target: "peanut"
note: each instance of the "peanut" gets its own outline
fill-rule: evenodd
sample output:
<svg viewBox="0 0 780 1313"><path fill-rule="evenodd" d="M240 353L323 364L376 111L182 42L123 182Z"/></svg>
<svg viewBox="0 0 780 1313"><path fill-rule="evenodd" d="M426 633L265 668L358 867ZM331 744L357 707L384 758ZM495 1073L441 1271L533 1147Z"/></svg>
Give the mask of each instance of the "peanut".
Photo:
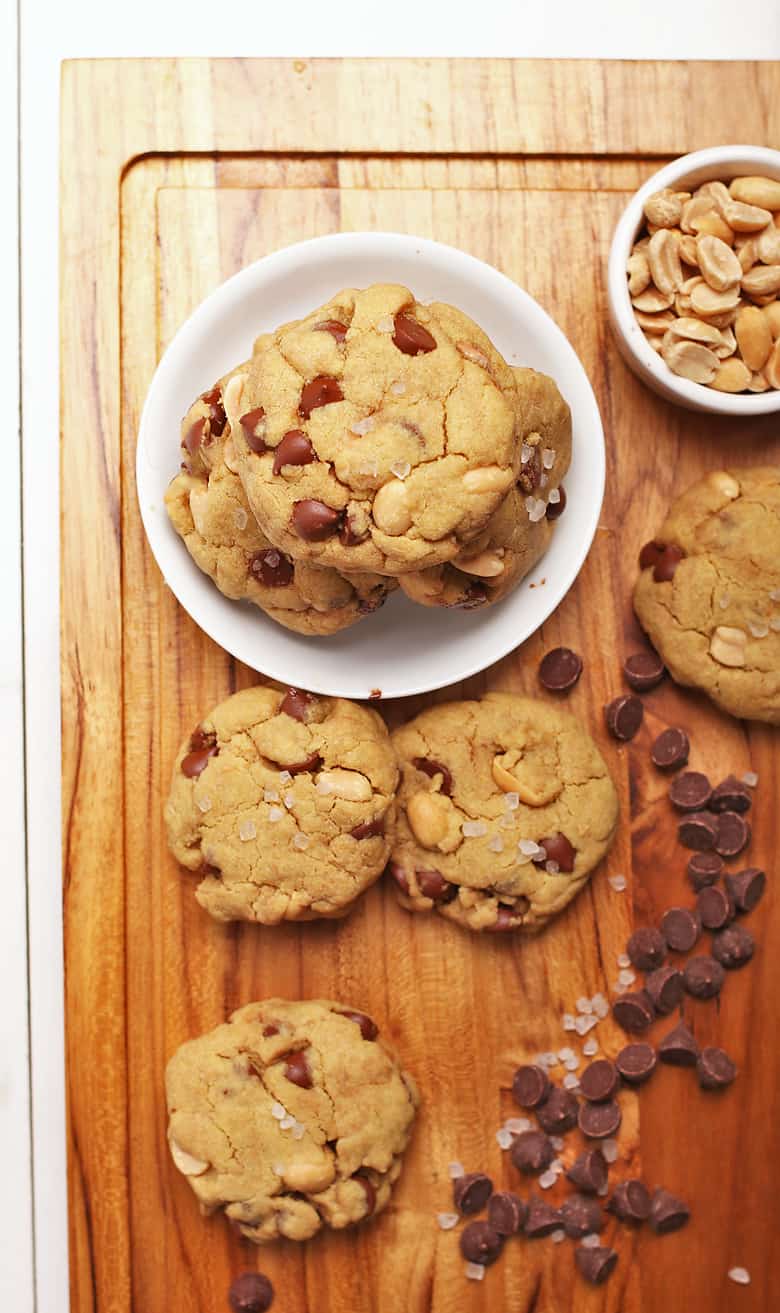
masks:
<svg viewBox="0 0 780 1313"><path fill-rule="evenodd" d="M663 357L669 368L676 374L697 383L709 383L716 374L719 364L717 356L704 345L684 340L676 340L662 350Z"/></svg>
<svg viewBox="0 0 780 1313"><path fill-rule="evenodd" d="M719 493L730 500L734 500L740 495L740 486L736 479L726 471L722 470L718 470L711 473L708 479L709 484Z"/></svg>
<svg viewBox="0 0 780 1313"><path fill-rule="evenodd" d="M294 1161L289 1161L284 1165L283 1180L291 1190L307 1193L318 1192L326 1189L333 1181L335 1177L335 1168L331 1159L327 1158L315 1163L309 1163Z"/></svg>
<svg viewBox="0 0 780 1313"><path fill-rule="evenodd" d="M716 236L726 244L730 246L734 244L734 234L732 230L720 215L711 211L700 217L694 217L691 224L694 233L698 235L709 235Z"/></svg>
<svg viewBox="0 0 780 1313"><path fill-rule="evenodd" d="M669 328L669 333L675 337L700 342L714 347L722 344L722 336L720 330L701 320L691 317L680 317L673 321Z"/></svg>
<svg viewBox="0 0 780 1313"><path fill-rule="evenodd" d="M772 222L772 214L762 207L752 206L739 201L732 200L724 207L723 216L727 224L736 232L755 232L764 228L768 223Z"/></svg>
<svg viewBox="0 0 780 1313"><path fill-rule="evenodd" d="M770 224L758 234L755 240L758 258L763 264L774 265L780 264L780 229Z"/></svg>
<svg viewBox="0 0 780 1313"><path fill-rule="evenodd" d="M555 782L554 778L537 771L530 778L528 771L523 769L522 753L515 750L496 755L491 766L493 778L500 789L507 793L517 793L520 801L529 806L538 807L547 805L559 795L562 786Z"/></svg>
<svg viewBox="0 0 780 1313"><path fill-rule="evenodd" d="M697 195L711 197L717 212L722 213L724 205L728 203L732 198L726 185L722 182L718 180L712 180L701 185L698 190Z"/></svg>
<svg viewBox="0 0 780 1313"><path fill-rule="evenodd" d="M707 317L729 311L737 307L740 299L739 288L734 287L724 291L717 291L710 287L708 283L703 281L694 287L690 295L692 308L695 313Z"/></svg>
<svg viewBox="0 0 780 1313"><path fill-rule="evenodd" d="M223 394L223 405L232 430L238 431L240 427L240 410L243 390L247 375L240 373L232 377L225 388Z"/></svg>
<svg viewBox="0 0 780 1313"><path fill-rule="evenodd" d="M711 388L728 393L738 393L746 390L751 378L751 371L743 361L736 357L733 357L724 361L719 367L710 384Z"/></svg>
<svg viewBox="0 0 780 1313"><path fill-rule="evenodd" d="M756 262L758 258L757 240L754 236L750 236L741 243L737 252L737 257L743 272L747 272Z"/></svg>
<svg viewBox="0 0 780 1313"><path fill-rule="evenodd" d="M408 506L408 496L405 484L401 481L395 479L381 486L373 499L373 518L378 528L392 537L403 534L412 524L412 516Z"/></svg>
<svg viewBox="0 0 780 1313"><path fill-rule="evenodd" d="M670 307L674 299L673 293L665 294L654 287L650 286L638 296L631 299L634 308L645 313L657 313Z"/></svg>
<svg viewBox="0 0 780 1313"><path fill-rule="evenodd" d="M762 313L769 323L773 340L780 338L780 302L774 302L763 309Z"/></svg>
<svg viewBox="0 0 780 1313"><path fill-rule="evenodd" d="M755 266L742 276L742 288L751 296L765 296L775 294L780 290L780 264L774 265Z"/></svg>
<svg viewBox="0 0 780 1313"><path fill-rule="evenodd" d="M695 231L692 225L693 221L699 219L705 215L714 213L712 198L707 196L696 195L683 206L680 224L683 234L691 234Z"/></svg>
<svg viewBox="0 0 780 1313"><path fill-rule="evenodd" d="M741 356L748 368L754 372L761 370L766 362L772 348L772 335L770 322L765 312L755 306L744 306L739 310L735 325L735 333Z"/></svg>
<svg viewBox="0 0 780 1313"><path fill-rule="evenodd" d="M679 223L682 212L682 201L667 188L649 197L644 205L644 212L649 224L654 225L658 228L673 228Z"/></svg>
<svg viewBox="0 0 780 1313"><path fill-rule="evenodd" d="M228 437L223 448L223 461L227 468L234 474L238 474L239 470L235 448L231 437Z"/></svg>
<svg viewBox="0 0 780 1313"><path fill-rule="evenodd" d="M747 176L733 179L729 187L731 197L750 206L757 207L772 211L780 210L780 181L762 176Z"/></svg>
<svg viewBox="0 0 780 1313"><path fill-rule="evenodd" d="M690 235L683 235L679 242L679 251L680 257L683 263L691 267L699 268L696 244L696 239Z"/></svg>
<svg viewBox="0 0 780 1313"><path fill-rule="evenodd" d="M772 388L780 388L780 339L775 342L772 350L763 369L764 376Z"/></svg>
<svg viewBox="0 0 780 1313"><path fill-rule="evenodd" d="M341 799L354 802L369 801L373 795L371 783L366 777L358 772L337 768L320 771L317 777L317 787L320 792Z"/></svg>
<svg viewBox="0 0 780 1313"><path fill-rule="evenodd" d="M727 244L716 236L706 235L698 238L696 243L699 267L704 278L709 286L716 291L725 291L739 284L743 272L737 257Z"/></svg>
<svg viewBox="0 0 780 1313"><path fill-rule="evenodd" d="M453 806L444 795L426 791L413 793L408 800L406 811L408 823L417 841L426 849L434 849L445 836L449 827L449 814Z"/></svg>
<svg viewBox="0 0 780 1313"><path fill-rule="evenodd" d="M629 292L632 297L639 295L649 286L651 279L650 269L647 258L642 252L634 252L627 261L627 272L629 276L628 282Z"/></svg>
<svg viewBox="0 0 780 1313"><path fill-rule="evenodd" d="M468 493L481 494L499 494L508 490L513 482L513 473L511 469L493 465L469 470L463 475L462 482L464 488Z"/></svg>
<svg viewBox="0 0 780 1313"><path fill-rule="evenodd" d="M748 391L752 393L763 393L769 390L769 384L763 373L757 372L751 376L750 382L748 385Z"/></svg>
<svg viewBox="0 0 780 1313"><path fill-rule="evenodd" d="M675 234L667 229L660 229L651 239L648 249L647 258L652 278L657 289L664 295L672 295L684 281L678 251L678 240Z"/></svg>
<svg viewBox="0 0 780 1313"><path fill-rule="evenodd" d="M746 665L746 634L740 629L727 626L717 626L711 638L709 648L710 655L720 664L728 667L737 668Z"/></svg>
<svg viewBox="0 0 780 1313"><path fill-rule="evenodd" d="M643 313L639 311L634 314L638 324L647 334L663 334L674 322L674 316L670 311L666 311L653 315Z"/></svg>
<svg viewBox="0 0 780 1313"><path fill-rule="evenodd" d="M181 1173L187 1176L199 1176L209 1169L211 1164L194 1156L182 1148L175 1139L169 1138L169 1146L171 1155L176 1166Z"/></svg>
<svg viewBox="0 0 780 1313"><path fill-rule="evenodd" d="M737 344L735 335L730 326L720 330L720 342L713 347L714 352L721 360L733 355L736 350Z"/></svg>
<svg viewBox="0 0 780 1313"><path fill-rule="evenodd" d="M465 559L458 557L453 561L453 565L462 572L484 578L492 578L502 574L506 564L503 559L497 552L485 550L477 555Z"/></svg>

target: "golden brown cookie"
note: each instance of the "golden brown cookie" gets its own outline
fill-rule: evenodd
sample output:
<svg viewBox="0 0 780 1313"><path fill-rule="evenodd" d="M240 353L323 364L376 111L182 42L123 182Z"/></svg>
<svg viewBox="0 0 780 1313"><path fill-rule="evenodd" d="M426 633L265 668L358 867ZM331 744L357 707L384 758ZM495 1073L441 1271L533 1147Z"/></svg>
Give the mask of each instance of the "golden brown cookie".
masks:
<svg viewBox="0 0 780 1313"><path fill-rule="evenodd" d="M372 1018L343 1004L320 1000L298 1002L270 999L243 1007L216 1030L183 1044L169 1061L166 1073L169 1147L176 1167L186 1176L205 1213L222 1210L245 1237L259 1244L281 1238L306 1241L323 1227L341 1229L377 1214L387 1203L411 1133L418 1101L415 1083L401 1068L395 1054L384 1042Z"/></svg>
<svg viewBox="0 0 780 1313"><path fill-rule="evenodd" d="M675 500L654 541L645 545L640 556L641 571L634 590L634 606L639 619L675 681L703 690L723 710L737 717L780 723L780 467L732 468L712 472Z"/></svg>

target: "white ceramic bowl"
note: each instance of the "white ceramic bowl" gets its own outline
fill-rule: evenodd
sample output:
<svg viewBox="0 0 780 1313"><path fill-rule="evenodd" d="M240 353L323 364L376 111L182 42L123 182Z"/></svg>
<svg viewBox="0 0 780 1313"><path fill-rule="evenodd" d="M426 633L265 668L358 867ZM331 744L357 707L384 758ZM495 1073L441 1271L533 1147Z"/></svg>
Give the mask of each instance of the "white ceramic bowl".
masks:
<svg viewBox="0 0 780 1313"><path fill-rule="evenodd" d="M780 411L780 389L757 394L727 394L676 376L651 346L636 321L627 286L626 263L643 221L643 206L649 196L665 187L688 191L707 181L718 179L726 181L738 176L762 175L780 179L780 152L761 147L734 145L708 148L680 157L650 177L631 199L616 227L610 250L608 276L608 296L610 317L619 350L627 364L646 384L663 397L690 410L743 417Z"/></svg>
<svg viewBox="0 0 780 1313"><path fill-rule="evenodd" d="M598 408L584 369L562 332L533 299L497 270L459 250L417 237L388 233L326 235L276 252L237 273L210 295L181 327L158 365L143 411L137 446L137 490L147 538L161 571L180 603L207 634L247 665L281 681L323 693L365 699L377 688L385 698L424 692L463 679L503 657L533 633L559 603L575 579L591 544L601 508L605 473L604 439ZM423 301L442 300L456 304L484 328L510 363L530 365L553 376L573 411L573 461L565 481L567 504L545 558L511 596L493 607L469 611L423 608L396 592L379 612L331 638L302 637L276 624L251 604L228 601L195 565L169 523L163 500L166 486L179 466L179 419L197 395L249 353L257 333L307 313L343 287L359 287L382 281L404 283Z"/></svg>

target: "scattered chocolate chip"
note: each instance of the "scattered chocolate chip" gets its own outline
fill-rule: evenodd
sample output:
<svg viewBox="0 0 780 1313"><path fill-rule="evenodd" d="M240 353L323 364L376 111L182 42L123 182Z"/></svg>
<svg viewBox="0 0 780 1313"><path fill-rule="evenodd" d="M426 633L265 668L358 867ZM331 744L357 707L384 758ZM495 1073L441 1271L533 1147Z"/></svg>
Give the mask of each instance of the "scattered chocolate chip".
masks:
<svg viewBox="0 0 780 1313"><path fill-rule="evenodd" d="M390 861L386 868L386 873L389 874L404 894L408 896L410 892L409 882L406 874L402 867L396 862Z"/></svg>
<svg viewBox="0 0 780 1313"><path fill-rule="evenodd" d="M675 808L682 812L697 812L706 807L711 797L712 789L707 776L700 772L692 771L683 771L674 778L669 789L669 798Z"/></svg>
<svg viewBox="0 0 780 1313"><path fill-rule="evenodd" d="M751 833L750 824L741 813L733 811L723 811L717 815L717 833L714 845L716 852L724 858L731 858L740 854L750 841Z"/></svg>
<svg viewBox="0 0 780 1313"><path fill-rule="evenodd" d="M600 1205L594 1197L583 1194L573 1194L566 1198L560 1207L560 1214L564 1231L569 1238L580 1238L588 1234L598 1233L603 1229L604 1221L603 1213Z"/></svg>
<svg viewBox="0 0 780 1313"><path fill-rule="evenodd" d="M312 1075L305 1053L301 1051L297 1051L290 1054L286 1061L284 1072L285 1077L291 1082L304 1089L311 1089L313 1084Z"/></svg>
<svg viewBox="0 0 780 1313"><path fill-rule="evenodd" d="M262 1031L263 1037L268 1038L279 1034L279 1028L275 1023L270 1023L265 1026Z"/></svg>
<svg viewBox="0 0 780 1313"><path fill-rule="evenodd" d="M343 400L343 393L340 383L336 378L320 375L307 382L303 387L298 407L298 413L304 420L308 420L313 410Z"/></svg>
<svg viewBox="0 0 780 1313"><path fill-rule="evenodd" d="M342 1011L339 1014L349 1019L359 1026L362 1038L367 1041L373 1041L378 1037L379 1030L375 1022L367 1014L354 1010Z"/></svg>
<svg viewBox="0 0 780 1313"><path fill-rule="evenodd" d="M640 569L654 568L662 556L666 546L666 544L659 540L652 540L643 545L639 554L639 563Z"/></svg>
<svg viewBox="0 0 780 1313"><path fill-rule="evenodd" d="M274 548L259 550L252 556L249 564L250 572L256 578L265 586L270 588L285 587L292 583L294 578L295 568L292 558Z"/></svg>
<svg viewBox="0 0 780 1313"><path fill-rule="evenodd" d="M676 544L667 544L653 568L653 577L656 582L667 582L672 580L679 564L685 555L682 549Z"/></svg>
<svg viewBox="0 0 780 1313"><path fill-rule="evenodd" d="M697 898L697 911L703 927L714 931L721 930L733 920L735 915L735 904L729 891L720 886L709 886L700 891Z"/></svg>
<svg viewBox="0 0 780 1313"><path fill-rule="evenodd" d="M710 850L715 846L718 835L718 819L708 811L700 811L687 814L680 821L678 827L678 836L680 843L687 847L701 852Z"/></svg>
<svg viewBox="0 0 780 1313"><path fill-rule="evenodd" d="M323 541L337 532L341 523L342 512L331 507L315 499L303 499L294 503L292 514L292 525L301 539L311 542Z"/></svg>
<svg viewBox="0 0 780 1313"><path fill-rule="evenodd" d="M607 1210L623 1222L641 1223L649 1218L651 1207L651 1198L649 1192L642 1181L637 1178L631 1178L620 1183L616 1186L609 1201L606 1205Z"/></svg>
<svg viewBox="0 0 780 1313"><path fill-rule="evenodd" d="M597 1059L586 1066L580 1078L580 1091L585 1099L591 1102L602 1102L612 1098L618 1088L619 1076L616 1066L608 1059Z"/></svg>
<svg viewBox="0 0 780 1313"><path fill-rule="evenodd" d="M644 708L640 699L633 694L619 696L606 705L604 709L605 722L609 733L618 741L630 741L637 733L643 720Z"/></svg>
<svg viewBox="0 0 780 1313"><path fill-rule="evenodd" d="M542 1238L561 1228L561 1212L533 1194L528 1201L528 1210L523 1230L527 1238Z"/></svg>
<svg viewBox="0 0 780 1313"><path fill-rule="evenodd" d="M351 836L357 840L362 840L370 837L374 837L383 835L385 831L385 816L381 815L358 825L349 832Z"/></svg>
<svg viewBox="0 0 780 1313"><path fill-rule="evenodd" d="M580 1273L584 1279L595 1285L601 1285L606 1281L615 1269L618 1259L618 1255L616 1251L610 1248L601 1246L591 1247L580 1246L575 1251L575 1263Z"/></svg>
<svg viewBox="0 0 780 1313"><path fill-rule="evenodd" d="M541 1131L531 1130L523 1133L514 1138L510 1151L511 1160L517 1169L526 1174L533 1175L544 1171L550 1164L555 1156L555 1151L549 1137Z"/></svg>
<svg viewBox="0 0 780 1313"><path fill-rule="evenodd" d="M661 918L661 931L670 950L677 952L687 952L694 947L701 934L701 924L698 913L682 907L674 907L667 910Z"/></svg>
<svg viewBox="0 0 780 1313"><path fill-rule="evenodd" d="M755 950L755 941L753 935L742 926L734 924L726 928L713 936L712 945L712 953L716 960L726 969L737 969L747 964L751 959Z"/></svg>
<svg viewBox="0 0 780 1313"><path fill-rule="evenodd" d="M202 442L207 421L206 417L199 417L192 424L182 440L182 445L192 458L200 447Z"/></svg>
<svg viewBox="0 0 780 1313"><path fill-rule="evenodd" d="M342 546L349 547L360 544L370 536L370 521L367 515L359 515L348 507L344 512L343 521L339 531L339 540Z"/></svg>
<svg viewBox="0 0 780 1313"><path fill-rule="evenodd" d="M640 652L627 657L623 664L623 671L627 684L638 692L644 692L653 688L663 679L665 672L665 667L661 659L656 652Z"/></svg>
<svg viewBox="0 0 780 1313"><path fill-rule="evenodd" d="M541 1066L528 1064L520 1067L515 1071L512 1083L512 1094L515 1101L519 1106L525 1109L534 1109L544 1102L550 1091L550 1083L547 1073Z"/></svg>
<svg viewBox="0 0 780 1313"><path fill-rule="evenodd" d="M715 884L723 872L724 868L723 859L717 854L713 852L694 852L687 864L687 873L691 884L697 892L703 888Z"/></svg>
<svg viewBox="0 0 780 1313"><path fill-rule="evenodd" d="M752 911L761 899L766 886L766 877L764 871L758 868L748 868L742 871L727 875L725 883L737 910L744 913Z"/></svg>
<svg viewBox="0 0 780 1313"><path fill-rule="evenodd" d="M557 520L563 513L566 508L567 498L565 490L563 486L558 486L559 498L557 502L548 501L545 513L547 520L552 521Z"/></svg>
<svg viewBox="0 0 780 1313"><path fill-rule="evenodd" d="M685 965L683 972L684 989L693 997L701 999L709 999L715 997L721 990L724 979L724 970L720 963L708 955L699 955L689 959Z"/></svg>
<svg viewBox="0 0 780 1313"><path fill-rule="evenodd" d="M203 863L199 869L198 875L204 877L211 876L216 878L221 877L221 869L215 865L207 863Z"/></svg>
<svg viewBox="0 0 780 1313"><path fill-rule="evenodd" d="M680 1022L669 1032L662 1039L658 1047L658 1056L661 1061L674 1066L695 1066L699 1051L694 1035L684 1022Z"/></svg>
<svg viewBox="0 0 780 1313"><path fill-rule="evenodd" d="M283 436L274 452L273 469L273 475L279 475L284 466L301 466L314 462L317 458L311 443L307 436L300 430L289 430Z"/></svg>
<svg viewBox="0 0 780 1313"><path fill-rule="evenodd" d="M603 1191L608 1179L608 1167L605 1159L600 1149L590 1148L580 1154L566 1172L566 1176L579 1190L594 1194L598 1194Z"/></svg>
<svg viewBox="0 0 780 1313"><path fill-rule="evenodd" d="M541 660L538 672L539 680L547 690L556 692L568 690L576 684L580 677L583 667L582 658L571 649L564 647L559 647L551 650Z"/></svg>
<svg viewBox="0 0 780 1313"><path fill-rule="evenodd" d="M263 1274L254 1272L246 1272L235 1278L229 1288L228 1300L232 1313L265 1313L270 1308L274 1298L274 1289L270 1279Z"/></svg>
<svg viewBox="0 0 780 1313"><path fill-rule="evenodd" d="M471 1221L463 1230L460 1237L460 1249L464 1258L469 1262L488 1266L497 1260L501 1253L505 1238L499 1233L486 1221Z"/></svg>
<svg viewBox="0 0 780 1313"><path fill-rule="evenodd" d="M227 418L222 399L221 387L217 383L209 392L202 394L201 398L210 408L210 414L209 418L211 435L218 437L222 435L227 422Z"/></svg>
<svg viewBox="0 0 780 1313"><path fill-rule="evenodd" d="M359 1183L364 1191L366 1198L366 1212L363 1217L368 1217L373 1214L376 1206L376 1189L373 1183L362 1169L353 1174L352 1179Z"/></svg>
<svg viewBox="0 0 780 1313"><path fill-rule="evenodd" d="M689 756L690 746L688 738L684 731L676 727L665 730L656 738L651 747L651 759L657 768L663 770L675 770L686 764Z"/></svg>
<svg viewBox="0 0 780 1313"><path fill-rule="evenodd" d="M185 776L192 779L197 778L205 769L211 757L218 755L219 750L215 734L206 736L199 728L191 737L189 746L190 750L182 759L180 769Z"/></svg>
<svg viewBox="0 0 780 1313"><path fill-rule="evenodd" d="M644 971L652 971L664 962L666 955L666 943L660 931L654 927L641 927L634 932L629 939L626 948L627 954L632 964L638 969Z"/></svg>
<svg viewBox="0 0 780 1313"><path fill-rule="evenodd" d="M520 897L513 906L498 904L496 911L496 919L492 924L486 925L485 929L490 932L503 932L515 929L523 923L523 919L528 910L529 904L527 899Z"/></svg>
<svg viewBox="0 0 780 1313"><path fill-rule="evenodd" d="M658 1189L653 1196L650 1211L650 1223L654 1231L661 1236L677 1230L686 1224L690 1216L690 1212L686 1204L681 1201L664 1189Z"/></svg>
<svg viewBox="0 0 780 1313"><path fill-rule="evenodd" d="M312 772L317 770L323 765L323 758L317 752L313 752L300 761L292 763L286 763L281 767L290 773L288 774L295 775L306 772Z"/></svg>
<svg viewBox="0 0 780 1313"><path fill-rule="evenodd" d="M719 1090L725 1088L733 1082L737 1074L737 1068L729 1056L723 1049L716 1047L705 1047L700 1053L697 1063L697 1074L701 1088L708 1090Z"/></svg>
<svg viewBox="0 0 780 1313"><path fill-rule="evenodd" d="M626 1031L633 1033L644 1031L650 1025L654 1018L654 1009L652 1000L645 990L623 993L616 998L612 1006L613 1015L618 1024Z"/></svg>
<svg viewBox="0 0 780 1313"><path fill-rule="evenodd" d="M606 1102L596 1103L587 1103L580 1105L578 1115L578 1124L580 1129L585 1136L592 1139L603 1139L612 1137L616 1134L621 1124L622 1116L619 1104L614 1099Z"/></svg>
<svg viewBox="0 0 780 1313"><path fill-rule="evenodd" d="M649 1043L637 1042L625 1046L618 1054L615 1060L615 1064L620 1074L625 1081L634 1085L643 1084L653 1073L657 1064L657 1057L654 1049Z"/></svg>
<svg viewBox="0 0 780 1313"><path fill-rule="evenodd" d="M457 896L457 886L446 881L438 870L416 870L416 878L421 895L435 902L448 902Z"/></svg>
<svg viewBox="0 0 780 1313"><path fill-rule="evenodd" d="M536 1112L537 1119L544 1130L550 1135L560 1135L573 1128L577 1124L578 1101L573 1092L554 1086L543 1104L537 1107Z"/></svg>
<svg viewBox="0 0 780 1313"><path fill-rule="evenodd" d="M440 791L445 796L451 796L453 783L452 776L448 768L439 762L432 759L421 757L415 757L412 762L413 766L430 778L434 778L438 774L442 776Z"/></svg>
<svg viewBox="0 0 780 1313"><path fill-rule="evenodd" d="M573 871L576 858L576 851L566 836L559 832L539 840L539 845L544 851L545 856L532 858L534 865L541 865L548 861L556 862L560 871L568 873Z"/></svg>
<svg viewBox="0 0 780 1313"><path fill-rule="evenodd" d="M340 344L344 342L347 331L347 326L335 319L328 319L317 323L312 326L312 331L321 331L330 333L336 342Z"/></svg>
<svg viewBox="0 0 780 1313"><path fill-rule="evenodd" d="M482 1173L467 1173L453 1180L453 1200L456 1208L462 1213L466 1215L478 1213L482 1210L493 1192L493 1182L488 1176Z"/></svg>
<svg viewBox="0 0 780 1313"><path fill-rule="evenodd" d="M256 454L262 454L269 450L264 440L265 428L265 409L261 406L251 410L240 417L240 424L245 436L247 444L251 451Z"/></svg>
<svg viewBox="0 0 780 1313"><path fill-rule="evenodd" d="M747 812L752 804L752 794L747 785L733 775L728 775L713 791L709 805L711 810L717 813L725 811L731 811L739 813Z"/></svg>
<svg viewBox="0 0 780 1313"><path fill-rule="evenodd" d="M681 971L669 965L665 965L646 975L645 988L653 1002L656 1012L660 1015L667 1015L674 1010L682 1000L684 989L683 976Z"/></svg>
<svg viewBox="0 0 780 1313"><path fill-rule="evenodd" d="M436 340L427 329L411 316L400 312L394 316L394 331L392 339L396 347L405 354L412 356L429 353L435 349L437 345Z"/></svg>
<svg viewBox="0 0 780 1313"><path fill-rule="evenodd" d="M285 713L292 718L305 723L307 710L314 703L315 699L313 695L305 691L290 687L285 694L279 707L279 714Z"/></svg>
<svg viewBox="0 0 780 1313"><path fill-rule="evenodd" d="M527 1214L527 1208L525 1202L516 1194L509 1192L495 1192L488 1201L487 1214L488 1223L498 1234L506 1237L518 1233L524 1224Z"/></svg>

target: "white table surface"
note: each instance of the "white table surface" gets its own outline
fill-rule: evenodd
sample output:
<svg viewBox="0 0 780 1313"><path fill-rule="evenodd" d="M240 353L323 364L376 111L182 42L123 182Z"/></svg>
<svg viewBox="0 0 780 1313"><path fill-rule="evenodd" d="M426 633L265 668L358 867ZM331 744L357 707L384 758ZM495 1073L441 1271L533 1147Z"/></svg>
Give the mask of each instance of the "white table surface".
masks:
<svg viewBox="0 0 780 1313"><path fill-rule="evenodd" d="M237 0L188 0L187 5L143 0L122 7L94 0L0 0L0 172L4 193L0 213L0 395L6 427L0 495L0 710L3 728L0 756L0 849L4 891L0 936L0 1308L5 1313L64 1313L67 1307L60 860L58 584L58 418L57 219L59 61L86 56L213 55L317 56L384 55L646 58L780 58L780 6L776 0L754 0L745 12L728 0L705 0L681 20L678 0L657 0L641 6L634 0L560 0L554 5L483 0L476 6L421 5L418 0L394 0L384 10L360 0L342 0L335 8L303 0L294 6Z"/></svg>

